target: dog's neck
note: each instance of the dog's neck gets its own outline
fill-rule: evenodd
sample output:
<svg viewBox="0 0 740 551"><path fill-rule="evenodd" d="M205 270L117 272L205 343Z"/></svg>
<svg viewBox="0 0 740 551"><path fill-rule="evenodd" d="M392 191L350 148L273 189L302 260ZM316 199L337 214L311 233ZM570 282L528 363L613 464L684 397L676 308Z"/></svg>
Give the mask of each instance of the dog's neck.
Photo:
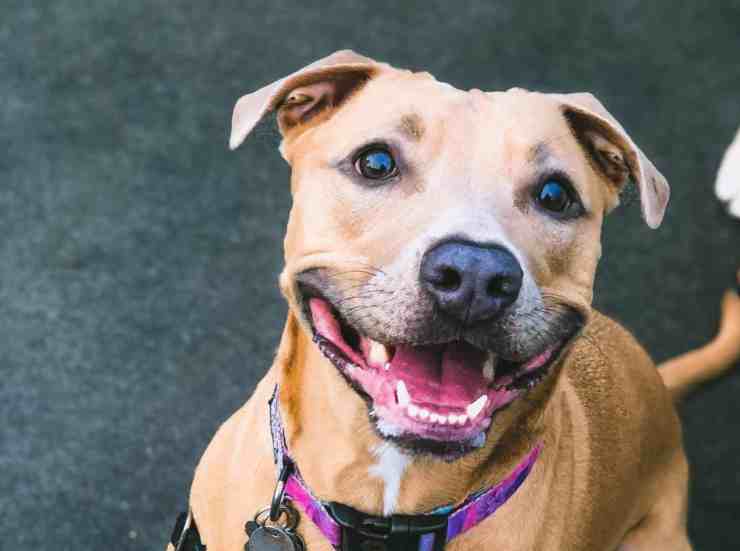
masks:
<svg viewBox="0 0 740 551"><path fill-rule="evenodd" d="M528 405L526 415L512 408L500 413L501 422L496 424L506 428L491 431L484 447L453 461L446 461L423 455L415 455L379 437L370 422L366 404L348 385L330 362L321 353L291 314L288 320L276 361L281 392L280 396L288 446L305 480L316 496L325 501L338 501L372 514L380 515L427 512L441 506L459 503L471 493L499 482L511 471L543 436L544 399L538 408Z"/></svg>

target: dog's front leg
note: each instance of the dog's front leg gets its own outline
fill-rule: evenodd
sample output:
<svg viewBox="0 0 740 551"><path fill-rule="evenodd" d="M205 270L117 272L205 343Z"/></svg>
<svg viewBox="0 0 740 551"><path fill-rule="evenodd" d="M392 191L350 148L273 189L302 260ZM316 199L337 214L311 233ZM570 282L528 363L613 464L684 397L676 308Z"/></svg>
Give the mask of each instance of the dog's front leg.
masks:
<svg viewBox="0 0 740 551"><path fill-rule="evenodd" d="M642 522L639 527L630 532L627 538L616 551L692 551L692 547L685 532L681 533L664 534L660 531L656 531L651 528L643 527Z"/></svg>
<svg viewBox="0 0 740 551"><path fill-rule="evenodd" d="M656 501L646 516L639 521L627 534L617 551L689 551L693 549L686 532L686 521L688 494L688 464L684 454L680 452L661 474L660 479L653 489Z"/></svg>

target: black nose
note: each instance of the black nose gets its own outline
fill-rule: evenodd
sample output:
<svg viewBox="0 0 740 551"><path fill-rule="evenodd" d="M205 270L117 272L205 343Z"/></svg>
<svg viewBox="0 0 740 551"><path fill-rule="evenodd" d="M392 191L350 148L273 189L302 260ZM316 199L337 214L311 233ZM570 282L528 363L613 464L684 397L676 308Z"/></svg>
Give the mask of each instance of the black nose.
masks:
<svg viewBox="0 0 740 551"><path fill-rule="evenodd" d="M485 246L471 242L455 240L444 242L427 251L422 259L420 273L422 283L431 294L441 310L461 323L468 325L497 317L517 299L522 285L523 272L517 259L505 248L498 246Z"/></svg>

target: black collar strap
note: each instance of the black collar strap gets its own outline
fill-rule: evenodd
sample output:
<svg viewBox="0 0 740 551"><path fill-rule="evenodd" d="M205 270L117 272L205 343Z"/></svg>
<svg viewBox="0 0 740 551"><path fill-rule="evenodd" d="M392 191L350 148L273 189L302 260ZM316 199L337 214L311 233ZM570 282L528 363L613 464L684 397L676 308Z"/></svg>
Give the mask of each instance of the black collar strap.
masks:
<svg viewBox="0 0 740 551"><path fill-rule="evenodd" d="M325 505L334 519L342 528L342 536L339 551L369 550L374 551L406 551L410 550L443 551L445 546L448 523L448 516L444 514L412 515L396 514L384 517L372 516L340 503L330 502Z"/></svg>
<svg viewBox="0 0 740 551"><path fill-rule="evenodd" d="M206 546L202 544L200 536L191 511L180 513L177 518L170 540L170 542L176 551L206 551Z"/></svg>

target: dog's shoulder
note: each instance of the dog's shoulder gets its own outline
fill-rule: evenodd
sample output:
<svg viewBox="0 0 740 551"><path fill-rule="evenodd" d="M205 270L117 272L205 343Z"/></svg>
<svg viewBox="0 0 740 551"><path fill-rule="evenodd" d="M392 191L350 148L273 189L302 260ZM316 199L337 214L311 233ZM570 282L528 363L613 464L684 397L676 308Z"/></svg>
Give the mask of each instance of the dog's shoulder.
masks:
<svg viewBox="0 0 740 551"><path fill-rule="evenodd" d="M554 422L560 441L570 445L564 464L578 466L570 482L577 490L571 507L589 518L596 504L608 504L613 518L627 518L629 523L636 523L650 511L664 489L655 483L675 472L676 459L682 457L681 429L674 405L650 356L631 333L616 321L595 311L589 322L568 351L558 383L557 400L553 401ZM612 527L607 522L586 522L582 531L592 533L593 541L600 541Z"/></svg>
<svg viewBox="0 0 740 551"><path fill-rule="evenodd" d="M576 348L583 354L598 362L616 363L620 364L625 363L629 364L624 368L647 371L649 376L655 375L655 365L649 355L630 331L614 319L600 312L594 310L588 323L576 343Z"/></svg>
<svg viewBox="0 0 740 551"><path fill-rule="evenodd" d="M242 537L244 516L248 517L267 504L275 481L272 447L268 421L267 406L274 385L273 378L268 375L260 382L251 398L220 426L199 462L195 472L190 494L190 504L204 543L209 547L229 547L225 539ZM229 504L239 503L238 519L229 514Z"/></svg>
<svg viewBox="0 0 740 551"><path fill-rule="evenodd" d="M577 387L601 387L615 397L624 394L619 400L630 402L634 400L648 400L655 404L664 404L672 407L672 403L653 360L634 335L617 321L595 310L580 336L575 341L568 359L568 364L574 364L574 369L569 369L569 376Z"/></svg>
<svg viewBox="0 0 740 551"><path fill-rule="evenodd" d="M649 439L651 434L660 434L673 443L680 442L680 427L673 402L652 359L633 334L612 318L594 311L589 322L575 342L566 362L565 377L594 420L598 419L617 432L637 431Z"/></svg>

